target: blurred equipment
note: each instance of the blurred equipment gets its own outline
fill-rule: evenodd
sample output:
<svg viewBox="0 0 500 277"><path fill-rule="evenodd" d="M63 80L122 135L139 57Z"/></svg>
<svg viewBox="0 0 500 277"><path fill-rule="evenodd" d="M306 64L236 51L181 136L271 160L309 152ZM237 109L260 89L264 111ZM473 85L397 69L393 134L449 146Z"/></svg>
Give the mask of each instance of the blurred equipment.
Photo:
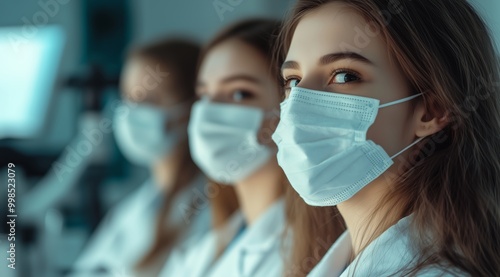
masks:
<svg viewBox="0 0 500 277"><path fill-rule="evenodd" d="M60 26L21 26L17 27L0 27L0 79L0 119L0 139L7 138L30 138L41 132L43 129L48 108L51 102L65 40L65 34Z"/></svg>

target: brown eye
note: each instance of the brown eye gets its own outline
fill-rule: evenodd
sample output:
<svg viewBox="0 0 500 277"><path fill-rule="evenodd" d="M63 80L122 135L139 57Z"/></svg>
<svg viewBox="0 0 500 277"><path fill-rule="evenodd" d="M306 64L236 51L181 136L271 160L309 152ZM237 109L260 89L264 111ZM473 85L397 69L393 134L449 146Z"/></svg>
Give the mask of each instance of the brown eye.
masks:
<svg viewBox="0 0 500 277"><path fill-rule="evenodd" d="M335 84L343 84L351 82L359 81L361 79L356 74L349 72L337 72L333 77L333 81L331 81Z"/></svg>
<svg viewBox="0 0 500 277"><path fill-rule="evenodd" d="M295 87L299 84L300 80L297 78L290 78L285 81L285 88L287 89L291 89L289 88Z"/></svg>
<svg viewBox="0 0 500 277"><path fill-rule="evenodd" d="M249 99L253 97L253 94L247 91L243 90L237 90L232 93L232 100L236 102L240 102L244 100Z"/></svg>
<svg viewBox="0 0 500 277"><path fill-rule="evenodd" d="M300 79L296 77L290 77L286 79L285 80L284 85L285 95L287 98L289 94L292 87L296 87L300 82Z"/></svg>

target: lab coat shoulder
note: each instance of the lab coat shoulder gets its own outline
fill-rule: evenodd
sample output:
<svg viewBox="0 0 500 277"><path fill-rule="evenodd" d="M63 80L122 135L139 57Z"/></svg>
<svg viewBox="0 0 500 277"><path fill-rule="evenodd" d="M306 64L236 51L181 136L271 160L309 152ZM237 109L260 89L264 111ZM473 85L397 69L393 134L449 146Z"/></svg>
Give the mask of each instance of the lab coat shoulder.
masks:
<svg viewBox="0 0 500 277"><path fill-rule="evenodd" d="M133 267L136 263L145 253L153 242L157 214L164 198L162 193L152 180L148 180L128 197L119 203L106 215L105 220L98 228L96 234L92 236L89 245L74 267L78 269L94 268L98 265L108 268L124 268ZM168 224L179 227L183 231L172 251L177 248L187 247L191 244L196 242L210 229L210 209L203 207L190 210L190 214L186 216L184 207L190 206L197 191L202 190L207 181L203 176L197 176L189 186L179 192L171 204L174 208L169 218Z"/></svg>
<svg viewBox="0 0 500 277"><path fill-rule="evenodd" d="M157 194L157 190L151 180L147 180L136 189L134 190L121 201L116 204L109 210L101 221L96 230L89 239L88 244L74 265L75 268L87 268L94 267L98 264L107 264L113 255L115 242L119 238L119 234L130 224L130 218L135 219L140 218L140 222L135 222L144 226L143 233L148 234L152 231L149 227L151 226L154 219L154 213L145 213L146 206L154 199Z"/></svg>
<svg viewBox="0 0 500 277"><path fill-rule="evenodd" d="M159 277L182 276L199 277L206 276L206 273L212 265L217 254L218 248L220 244L223 244L224 239L228 239L232 237L242 225L244 221L241 211L236 211L229 219L227 223L221 228L216 230L214 229L209 230L198 240L191 240L189 244L185 244L174 249L161 271Z"/></svg>
<svg viewBox="0 0 500 277"><path fill-rule="evenodd" d="M283 276L284 267L282 253L284 240L282 238L285 224L284 199L279 199L269 208L251 225L230 246L216 262L210 272L209 276L215 277L220 276Z"/></svg>
<svg viewBox="0 0 500 277"><path fill-rule="evenodd" d="M411 216L401 219L398 223L391 227L366 247L354 260L351 264L348 265L352 251L350 236L346 231L333 245L323 258L308 276L318 277L323 276L339 276L343 277L358 276L406 276L409 269L416 264L419 258L419 253L410 241L410 226ZM450 267L445 267L437 265L433 265L422 269L416 273L416 276L422 277L441 276L467 276L467 275Z"/></svg>
<svg viewBox="0 0 500 277"><path fill-rule="evenodd" d="M194 277L199 276L203 276L203 273L207 270L214 255L216 247L216 240L214 232L209 232L194 245L190 248L186 248L184 247L175 249L171 254L158 277L183 276L190 276Z"/></svg>
<svg viewBox="0 0 500 277"><path fill-rule="evenodd" d="M205 177L199 177L189 188L184 191L174 200L171 220L168 224L173 224L180 227L183 231L181 237L177 242L176 249L187 249L192 245L199 242L204 235L211 229L211 208L207 200L200 202L199 196L201 192L203 192L208 183Z"/></svg>

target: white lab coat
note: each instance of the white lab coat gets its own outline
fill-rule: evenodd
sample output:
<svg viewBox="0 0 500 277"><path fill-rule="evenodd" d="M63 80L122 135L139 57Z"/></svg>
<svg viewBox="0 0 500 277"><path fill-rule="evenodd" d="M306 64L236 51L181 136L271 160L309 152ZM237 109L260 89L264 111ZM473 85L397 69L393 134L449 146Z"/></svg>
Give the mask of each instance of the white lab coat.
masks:
<svg viewBox="0 0 500 277"><path fill-rule="evenodd" d="M371 243L349 264L352 253L352 248L350 235L348 231L344 232L337 240L328 251L323 258L309 274L308 277L321 277L325 276L332 277L338 276L342 277L359 276L391 276L391 274L397 274L394 276L403 276L399 271L406 269L414 263L418 253L410 244L409 237L411 216L402 219L383 233ZM456 270L442 268L434 266L418 272L417 277L454 276L468 276Z"/></svg>
<svg viewBox="0 0 500 277"><path fill-rule="evenodd" d="M214 277L229 276L233 277L254 276L283 276L283 259L280 254L282 249L282 235L285 225L284 202L281 198L274 204L250 226L245 229L226 249L214 263L218 238L232 239L244 224L244 220L240 211L236 212L222 229L217 231L212 230L193 248L184 253L178 252L172 255L159 276L164 277L182 276L197 277Z"/></svg>
<svg viewBox="0 0 500 277"><path fill-rule="evenodd" d="M129 196L110 211L99 226L74 266L75 276L85 275L92 276L97 268L104 268L112 274L125 276L133 274L135 265L151 247L155 234L156 219L157 213L163 199L163 195L152 180L148 180ZM198 176L195 181L183 190L174 201L170 223L176 226L189 226L183 233L176 247L186 246L199 240L210 228L210 212L208 206L194 212L194 216L187 220L186 209L189 205L195 191L202 192L207 179Z"/></svg>

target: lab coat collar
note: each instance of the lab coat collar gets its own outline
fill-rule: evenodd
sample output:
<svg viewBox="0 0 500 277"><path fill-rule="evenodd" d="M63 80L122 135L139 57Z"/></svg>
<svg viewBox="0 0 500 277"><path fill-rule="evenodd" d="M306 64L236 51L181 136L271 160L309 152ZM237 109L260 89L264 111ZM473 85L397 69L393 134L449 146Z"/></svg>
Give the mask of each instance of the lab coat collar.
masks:
<svg viewBox="0 0 500 277"><path fill-rule="evenodd" d="M194 220L202 211L210 208L209 202L204 196L205 187L207 184L207 179L203 175L199 174L193 181L181 191L179 193L173 200L172 207L172 213L170 218L168 224L172 224L178 226L185 226L190 225L192 220ZM199 201L198 198L200 198L200 201L204 201L203 206L197 207L198 209L191 210L192 201Z"/></svg>
<svg viewBox="0 0 500 277"><path fill-rule="evenodd" d="M348 231L344 232L335 242L322 259L308 276L310 277L329 276L339 276L343 277L352 276L386 276L396 272L412 261L415 256L413 249L409 244L409 227L411 220L411 216L402 219L388 229L365 248L354 260L351 264L348 264L352 254L352 245L350 235Z"/></svg>
<svg viewBox="0 0 500 277"><path fill-rule="evenodd" d="M340 276L345 270L348 267L350 258L352 255L352 247L351 238L349 232L345 231L335 242L326 253L323 258L316 266L311 273L307 276Z"/></svg>
<svg viewBox="0 0 500 277"><path fill-rule="evenodd" d="M283 232L285 224L284 205L284 200L280 198L279 200L272 204L265 213L260 216L247 230L241 238L240 244L243 250L247 252L262 252L267 250L275 244L277 239L280 239L281 235Z"/></svg>
<svg viewBox="0 0 500 277"><path fill-rule="evenodd" d="M280 251L279 246L281 243L281 236L283 232L285 224L284 205L284 199L279 199L245 231L235 247L237 258L237 262L239 269L239 276L253 276L253 273L268 256L271 251Z"/></svg>
<svg viewBox="0 0 500 277"><path fill-rule="evenodd" d="M342 274L341 277L353 276L353 272L357 276L367 276L374 273L378 274L387 275L393 274L406 267L415 259L416 255L414 249L410 244L409 237L410 229L409 231L412 216L408 216L400 220L394 225L389 228L365 248L354 260Z"/></svg>
<svg viewBox="0 0 500 277"><path fill-rule="evenodd" d="M241 211L242 210L236 210L230 217L225 225L220 228L215 230L215 233L218 238L217 242L218 241L223 245L228 245L238 232L245 223L244 222L244 217Z"/></svg>
<svg viewBox="0 0 500 277"><path fill-rule="evenodd" d="M211 269L214 263L219 245L227 245L244 223L244 218L240 210L237 210L230 216L223 226L217 229L212 229L207 233L200 240L195 243L191 244L189 248L177 248L174 254L169 259L160 276L185 276L196 277L207 276L207 272Z"/></svg>
<svg viewBox="0 0 500 277"><path fill-rule="evenodd" d="M240 218L234 218L226 225L230 233L226 232L224 236L222 232L218 233L233 241L225 250L221 257L216 261L205 276L236 276L240 277L247 276L261 276L263 267L265 270L265 276L278 276L282 269L282 260L279 253L281 244L281 240L280 236L283 229L285 220L284 211L284 204L282 198L274 203L252 224L246 228L240 236L235 238L234 236L244 223L242 214L238 211L236 215ZM206 263L205 258L199 263ZM188 276L201 276L199 275L191 274ZM259 270L260 274L255 272Z"/></svg>
<svg viewBox="0 0 500 277"><path fill-rule="evenodd" d="M161 202L162 196L161 192L156 184L154 183L153 178L148 178L134 194L137 195L136 199L140 199L144 202L137 201L137 205L142 205L143 209L155 211Z"/></svg>

